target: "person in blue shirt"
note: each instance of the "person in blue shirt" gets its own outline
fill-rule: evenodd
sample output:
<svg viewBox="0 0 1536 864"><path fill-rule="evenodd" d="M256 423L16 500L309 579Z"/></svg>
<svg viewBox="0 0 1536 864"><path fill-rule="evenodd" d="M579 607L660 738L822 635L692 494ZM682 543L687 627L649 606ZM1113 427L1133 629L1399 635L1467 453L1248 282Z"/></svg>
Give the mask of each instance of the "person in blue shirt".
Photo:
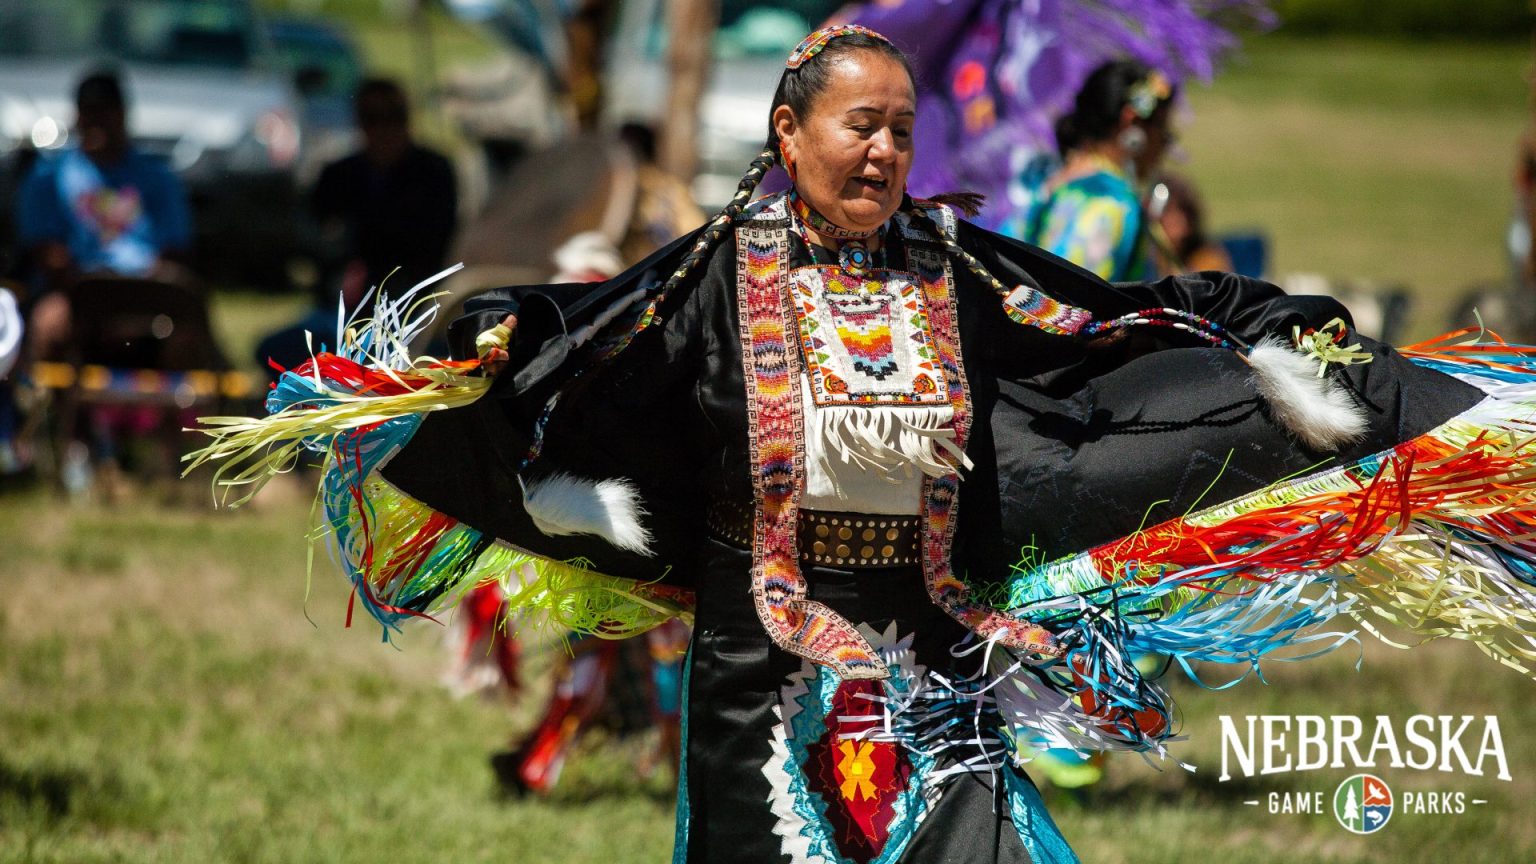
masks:
<svg viewBox="0 0 1536 864"><path fill-rule="evenodd" d="M83 78L76 91L76 143L53 156L39 159L23 182L16 203L17 240L31 262L31 288L40 293L30 313L30 327L35 356L47 356L68 333L68 307L60 289L86 275L102 273L133 277L180 278L176 261L189 250L192 228L187 197L181 181L160 158L137 151L128 137L124 91L116 75L102 71Z"/></svg>

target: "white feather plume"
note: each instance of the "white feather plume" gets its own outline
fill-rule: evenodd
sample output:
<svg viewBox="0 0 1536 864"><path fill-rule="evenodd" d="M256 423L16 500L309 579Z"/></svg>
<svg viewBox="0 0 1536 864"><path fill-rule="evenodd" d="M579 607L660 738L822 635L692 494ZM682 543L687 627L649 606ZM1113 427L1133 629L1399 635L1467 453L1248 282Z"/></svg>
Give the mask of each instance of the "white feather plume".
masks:
<svg viewBox="0 0 1536 864"><path fill-rule="evenodd" d="M1309 447L1318 450L1333 451L1360 439L1367 429L1367 418L1348 392L1327 376L1318 377L1316 360L1294 350L1278 337L1271 336L1257 343L1248 356L1257 389L1269 405L1275 418Z"/></svg>
<svg viewBox="0 0 1536 864"><path fill-rule="evenodd" d="M603 538L618 548L646 556L651 556L651 533L641 524L641 517L646 514L635 486L627 479L586 480L563 473L557 473L526 483L521 481L524 507L538 529L549 536L588 534Z"/></svg>

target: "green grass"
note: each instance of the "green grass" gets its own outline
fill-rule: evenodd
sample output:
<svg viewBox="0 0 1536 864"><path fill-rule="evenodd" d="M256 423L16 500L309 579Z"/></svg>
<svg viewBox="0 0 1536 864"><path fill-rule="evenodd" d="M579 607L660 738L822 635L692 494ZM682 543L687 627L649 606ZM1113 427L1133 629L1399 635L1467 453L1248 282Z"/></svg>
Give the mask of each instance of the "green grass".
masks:
<svg viewBox="0 0 1536 864"><path fill-rule="evenodd" d="M1446 316L1461 290L1473 282L1502 280L1508 274L1503 239L1513 205L1512 179L1516 138L1527 122L1529 48L1516 44L1403 44L1348 40L1302 41L1273 37L1257 40L1208 88L1195 85L1188 98L1193 114L1182 135L1191 160L1183 167L1201 183L1215 229L1259 226L1271 236L1273 273L1303 271L1405 283L1416 297L1415 336L1448 328Z"/></svg>
<svg viewBox="0 0 1536 864"><path fill-rule="evenodd" d="M326 569L304 614L303 495L294 492L278 507L221 515L130 506L115 510L69 509L41 496L0 500L0 540L7 550L7 600L0 621L0 861L90 862L95 861L495 861L598 862L663 860L670 846L671 800L658 781L639 781L632 770L639 744L603 744L573 766L561 797L545 802L505 802L495 794L485 757L509 738L517 722L502 705L452 699L435 682L443 656L431 627L408 634L401 651L379 644L373 627L343 628L345 592Z"/></svg>
<svg viewBox="0 0 1536 864"><path fill-rule="evenodd" d="M121 862L498 861L625 864L666 860L671 841L671 802L661 780L637 780L633 766L645 743L598 739L583 745L553 801L506 800L496 795L485 758L529 722L528 709L449 697L436 683L444 658L432 625L411 629L399 650L379 644L371 625L344 629L345 589L322 559L306 605L302 537L307 500L296 484L282 483L247 511L220 514L127 503L115 509L65 506L43 495L0 498L0 542L7 551L0 642L0 862ZM1536 789L1536 684L1495 665L1463 643L1400 652L1371 645L1361 673L1352 648L1324 659L1270 668L1271 687L1252 679L1223 694L1178 685L1189 742L1176 752L1199 768L1193 776L1171 765L1155 771L1133 757L1119 757L1085 805L1058 799L1053 806L1066 834L1089 862L1520 861L1536 857L1536 826L1525 816ZM1387 829L1368 837L1349 836L1328 816L1274 816L1240 802L1278 790L1331 790L1350 772L1333 770L1220 784L1218 713L1393 714L1494 714L1501 720L1514 782L1390 769L1378 771L1396 788L1456 790L1491 802L1457 818L1396 814Z"/></svg>

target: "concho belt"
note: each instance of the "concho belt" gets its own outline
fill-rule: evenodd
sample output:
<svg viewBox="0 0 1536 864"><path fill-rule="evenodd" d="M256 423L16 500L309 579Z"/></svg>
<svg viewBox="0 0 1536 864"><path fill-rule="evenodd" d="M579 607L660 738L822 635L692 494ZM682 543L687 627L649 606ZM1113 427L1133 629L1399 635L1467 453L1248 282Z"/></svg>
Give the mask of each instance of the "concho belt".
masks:
<svg viewBox="0 0 1536 864"><path fill-rule="evenodd" d="M798 515L800 560L814 565L851 569L859 569L915 566L919 564L919 516L850 513L801 509ZM739 548L752 549L752 508L749 504L715 501L708 507L707 524L712 536Z"/></svg>

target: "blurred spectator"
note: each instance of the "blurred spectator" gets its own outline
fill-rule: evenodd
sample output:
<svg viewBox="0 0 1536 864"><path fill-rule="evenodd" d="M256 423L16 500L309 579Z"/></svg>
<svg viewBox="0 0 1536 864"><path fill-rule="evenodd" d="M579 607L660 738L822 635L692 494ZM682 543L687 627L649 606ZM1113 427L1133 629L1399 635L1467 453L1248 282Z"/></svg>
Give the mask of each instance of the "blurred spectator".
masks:
<svg viewBox="0 0 1536 864"><path fill-rule="evenodd" d="M190 242L191 227L186 193L179 180L159 158L139 152L132 145L126 128L126 101L119 78L106 71L87 76L77 88L76 143L52 158L40 158L23 182L16 204L17 240L27 258L30 287L41 294L31 309L29 325L33 356L54 356L68 335L69 316L67 300L58 290L91 273L181 280L186 277L172 261L186 253Z"/></svg>
<svg viewBox="0 0 1536 864"><path fill-rule="evenodd" d="M24 327L14 295L6 287L0 287L0 488L4 487L4 481L26 467L26 457L18 450L16 442L21 428L21 420L8 376L19 355Z"/></svg>
<svg viewBox="0 0 1536 864"><path fill-rule="evenodd" d="M1231 257L1220 243L1212 241L1206 233L1204 203L1190 180L1172 173L1165 173L1154 189L1152 210L1157 214L1153 232L1157 240L1156 257L1160 272L1165 275L1210 271L1232 272L1233 267Z"/></svg>
<svg viewBox="0 0 1536 864"><path fill-rule="evenodd" d="M1075 99L1075 108L1056 122L1057 144L1062 160L1058 167L1042 159L1030 164L1020 182L1031 193L1029 202L1001 226L1002 232L1049 250L1112 281L1144 280L1155 275L1147 239L1147 222L1136 187L1138 179L1153 176L1174 137L1169 125L1174 86L1159 72L1132 61L1112 61L1091 72Z"/></svg>
<svg viewBox="0 0 1536 864"><path fill-rule="evenodd" d="M636 123L623 124L619 131L620 138L636 162L637 200L620 248L629 262L638 262L654 251L703 223L707 217L695 202L688 185L658 165L655 133L649 126Z"/></svg>
<svg viewBox="0 0 1536 864"><path fill-rule="evenodd" d="M1511 224L1508 244L1515 284L1528 289L1536 289L1536 265L1533 261L1533 252L1536 248L1536 209L1536 131L1527 128L1518 141L1515 178L1516 208Z"/></svg>
<svg viewBox="0 0 1536 864"><path fill-rule="evenodd" d="M399 85L388 79L368 79L360 85L355 100L356 120L363 139L363 149L323 168L312 194L311 209L324 238L340 250L347 266L343 287L350 301L389 278L388 286L399 292L440 270L457 226L457 189L453 169L445 156L416 144L411 135L408 100Z"/></svg>
<svg viewBox="0 0 1536 864"><path fill-rule="evenodd" d="M1509 278L1496 283L1480 283L1469 286L1458 303L1454 306L1448 324L1454 328L1476 325L1486 327L1511 341L1528 344L1536 339L1536 248L1536 128L1527 127L1518 138L1513 178L1514 204L1505 238L1505 248L1508 256Z"/></svg>
<svg viewBox="0 0 1536 864"><path fill-rule="evenodd" d="M0 287L0 381L7 377L19 354L23 327L14 295L4 287Z"/></svg>
<svg viewBox="0 0 1536 864"><path fill-rule="evenodd" d="M258 348L258 361L293 368L308 358L305 331L328 334L335 322L335 306L338 292L348 311L355 311L370 288L383 285L396 295L441 270L457 225L457 187L453 168L444 156L413 141L407 97L398 84L388 79L367 79L359 86L355 99L356 121L364 140L362 149L323 168L312 194L311 212L319 227L324 266L317 287L316 307L306 318L263 339Z"/></svg>

